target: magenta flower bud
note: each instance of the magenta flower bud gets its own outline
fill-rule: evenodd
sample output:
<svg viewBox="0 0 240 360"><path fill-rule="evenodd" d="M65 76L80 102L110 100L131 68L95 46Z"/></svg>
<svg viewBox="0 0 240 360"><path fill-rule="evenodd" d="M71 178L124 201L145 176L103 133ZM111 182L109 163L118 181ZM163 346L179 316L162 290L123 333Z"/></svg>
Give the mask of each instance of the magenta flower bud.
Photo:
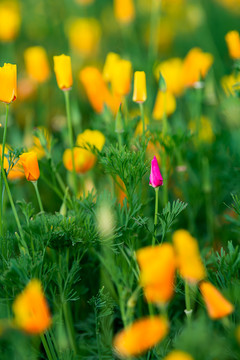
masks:
<svg viewBox="0 0 240 360"><path fill-rule="evenodd" d="M151 163L151 167L150 180L149 185L150 185L155 188L156 188L163 185L163 180L159 167L156 157L154 155L154 157Z"/></svg>

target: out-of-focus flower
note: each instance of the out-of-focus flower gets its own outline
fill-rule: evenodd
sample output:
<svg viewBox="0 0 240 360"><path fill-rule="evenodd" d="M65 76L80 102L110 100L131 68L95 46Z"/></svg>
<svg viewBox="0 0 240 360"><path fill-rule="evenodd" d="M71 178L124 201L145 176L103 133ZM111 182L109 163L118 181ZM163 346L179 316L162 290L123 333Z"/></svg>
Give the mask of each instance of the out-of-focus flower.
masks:
<svg viewBox="0 0 240 360"><path fill-rule="evenodd" d="M144 352L153 347L159 342L167 335L169 328L168 322L165 318L161 317L153 316L155 317L146 317L134 322L134 323L123 330L115 336L114 341L114 348L118 355L125 357L130 357L139 355Z"/></svg>
<svg viewBox="0 0 240 360"><path fill-rule="evenodd" d="M70 20L67 26L67 31L70 44L71 48L77 52L77 53L83 57L88 57L96 54L98 49L101 35L101 30L99 22L93 18L76 18Z"/></svg>
<svg viewBox="0 0 240 360"><path fill-rule="evenodd" d="M3 67L0 67L0 101L4 102L9 104L10 103L16 99L17 95L17 67L16 65L8 64L5 63Z"/></svg>
<svg viewBox="0 0 240 360"><path fill-rule="evenodd" d="M173 58L163 62L156 66L155 70L154 72L157 80L159 80L159 74L161 73L166 83L168 91L177 96L181 95L184 89L183 74L183 63L182 59L178 58Z"/></svg>
<svg viewBox="0 0 240 360"><path fill-rule="evenodd" d="M6 171L8 180L12 181L21 179L25 177L24 172L24 170L19 160L15 165L12 166L9 162L8 159L4 155L4 162L3 166ZM5 154L6 155L8 155L9 149L7 144L5 147ZM2 154L2 145L0 145L0 157ZM10 166L10 168L9 169L9 164Z"/></svg>
<svg viewBox="0 0 240 360"><path fill-rule="evenodd" d="M54 63L54 69L58 85L61 90L70 90L72 86L73 83L72 74L71 60L70 56L67 56L63 54L62 55L53 57Z"/></svg>
<svg viewBox="0 0 240 360"><path fill-rule="evenodd" d="M163 185L163 180L159 167L156 157L154 155L154 157L151 163L151 167L150 178L149 185L150 185L155 188L156 188Z"/></svg>
<svg viewBox="0 0 240 360"><path fill-rule="evenodd" d="M91 4L96 0L74 0L81 5L87 5Z"/></svg>
<svg viewBox="0 0 240 360"><path fill-rule="evenodd" d="M0 41L7 42L13 41L17 36L19 31L21 19L20 16L20 11L18 3L14 1L4 1L0 3Z"/></svg>
<svg viewBox="0 0 240 360"><path fill-rule="evenodd" d="M33 145L30 149L30 151L34 151L37 155L37 157L39 160L46 156L46 152L44 147L41 142L40 138L38 136L34 135L32 141L33 139ZM47 149L50 150L50 134L46 127L38 127L37 130L40 130L38 131L42 132L44 142Z"/></svg>
<svg viewBox="0 0 240 360"><path fill-rule="evenodd" d="M200 123L200 127L198 135L200 141L204 143L208 143L210 144L213 142L215 138L211 123L210 119L208 117L202 116L201 115ZM189 129L194 133L196 130L197 126L196 121L191 120L189 124Z"/></svg>
<svg viewBox="0 0 240 360"><path fill-rule="evenodd" d="M34 80L39 83L43 83L47 81L50 75L50 69L48 60L46 52L44 48L40 46L33 46L35 47L30 47L25 50L24 54L24 58L27 72L30 77Z"/></svg>
<svg viewBox="0 0 240 360"><path fill-rule="evenodd" d="M231 31L226 34L225 38L227 45L230 57L235 60L240 58L240 39L239 32L237 31Z"/></svg>
<svg viewBox="0 0 240 360"><path fill-rule="evenodd" d="M15 318L15 322L18 327L22 330L30 334L39 334L44 332L50 327L52 322L51 317L46 299L44 295L40 281L36 279L32 279L25 288L22 293L19 294L14 301L13 306L13 311Z"/></svg>
<svg viewBox="0 0 240 360"><path fill-rule="evenodd" d="M107 54L107 55L103 69L103 79L107 82L111 82L113 75L113 71L114 73L116 63L120 60L120 56L117 54L113 52L111 52Z"/></svg>
<svg viewBox="0 0 240 360"><path fill-rule="evenodd" d="M132 65L130 61L121 59L116 62L112 72L112 77L111 82L113 93L118 94L116 95L122 96L127 95L130 91L131 87L132 73Z"/></svg>
<svg viewBox="0 0 240 360"><path fill-rule="evenodd" d="M97 68L88 66L81 70L79 76L81 82L86 92L88 98L93 108L96 112L101 113L104 108L104 104L108 106L115 115L119 109L120 100L113 96L108 89L103 79L101 72Z"/></svg>
<svg viewBox="0 0 240 360"><path fill-rule="evenodd" d="M205 278L206 274L200 255L197 240L191 236L189 232L185 230L176 230L173 235L173 241L177 259L177 264L179 271L180 275L186 280L192 283L196 283Z"/></svg>
<svg viewBox="0 0 240 360"><path fill-rule="evenodd" d="M84 147L89 149L93 146L97 148L97 150L101 151L105 143L105 137L100 131L96 130L94 130L86 129L85 131L77 136L76 145L80 147Z"/></svg>
<svg viewBox="0 0 240 360"><path fill-rule="evenodd" d="M205 282L204 280L199 286L201 292L205 303L206 305L209 316L213 319L219 319L229 315L234 311L234 308L232 304L225 298L223 296L210 282Z"/></svg>
<svg viewBox="0 0 240 360"><path fill-rule="evenodd" d="M232 74L228 75L224 75L226 76L222 77L221 82L222 87L226 95L229 96L234 95L234 91L236 88L236 90L240 88L240 74Z"/></svg>
<svg viewBox="0 0 240 360"><path fill-rule="evenodd" d="M22 153L24 154L20 155L20 160L22 165L24 169L26 179L29 181L33 181L33 182L37 181L40 175L39 167L38 163L37 154L33 151L29 151L31 152Z"/></svg>
<svg viewBox="0 0 240 360"><path fill-rule="evenodd" d="M164 114L165 113L167 117L168 116L172 115L175 112L176 108L176 100L173 94L170 92L169 91L165 92L158 90L158 91L154 107L152 117L153 115L153 119L157 120L161 120L163 118Z"/></svg>
<svg viewBox="0 0 240 360"><path fill-rule="evenodd" d="M123 24L127 24L132 22L134 20L135 16L135 9L133 0L114 0L114 13L115 17L119 23Z"/></svg>
<svg viewBox="0 0 240 360"><path fill-rule="evenodd" d="M146 80L146 76L144 71L136 71L134 74L134 82L133 97L133 101L138 103L142 103L146 101L147 97Z"/></svg>
<svg viewBox="0 0 240 360"><path fill-rule="evenodd" d="M239 0L215 0L221 4L230 11L233 12L235 13L233 14L239 14L240 12L240 4Z"/></svg>
<svg viewBox="0 0 240 360"><path fill-rule="evenodd" d="M27 100L32 98L36 93L37 87L35 81L27 77L25 78L23 78L18 81L18 100L21 102L23 102Z"/></svg>
<svg viewBox="0 0 240 360"><path fill-rule="evenodd" d="M172 245L168 244L164 244L162 245L145 247L137 251L137 258L140 268L140 282L144 289L144 293L146 298L148 302L160 304L164 304L170 300L173 295L174 289L174 281L176 265L174 250Z"/></svg>
<svg viewBox="0 0 240 360"><path fill-rule="evenodd" d="M184 60L183 67L183 80L186 87L192 87L196 85L200 80L201 78L205 78L213 62L213 56L209 53L205 53L199 48L192 48L188 53Z"/></svg>
<svg viewBox="0 0 240 360"><path fill-rule="evenodd" d="M78 147L74 147L73 151L74 157L74 161L76 173L82 174L87 172L88 171L95 165L96 159L95 155L93 154L89 151ZM63 155L63 163L65 167L68 171L73 171L72 158L72 156L71 149L66 149Z"/></svg>
<svg viewBox="0 0 240 360"><path fill-rule="evenodd" d="M194 360L192 356L185 352L177 350L174 350L165 357L164 360Z"/></svg>

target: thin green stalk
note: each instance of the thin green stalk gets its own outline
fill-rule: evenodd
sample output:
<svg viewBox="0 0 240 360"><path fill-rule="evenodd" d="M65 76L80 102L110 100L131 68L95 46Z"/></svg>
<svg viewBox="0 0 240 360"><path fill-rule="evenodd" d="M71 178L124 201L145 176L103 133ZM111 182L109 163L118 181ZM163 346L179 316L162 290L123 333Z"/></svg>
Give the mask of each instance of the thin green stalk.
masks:
<svg viewBox="0 0 240 360"><path fill-rule="evenodd" d="M192 312L191 305L190 294L190 290L189 285L187 281L185 281L185 303L186 307L185 311L188 321L188 323L191 323L191 318Z"/></svg>
<svg viewBox="0 0 240 360"><path fill-rule="evenodd" d="M155 190L155 207L154 224L154 234L152 240L152 246L154 246L156 241L157 225L158 219L157 214L158 216L158 199L159 187L156 187Z"/></svg>
<svg viewBox="0 0 240 360"><path fill-rule="evenodd" d="M63 311L66 323L68 334L69 340L71 344L73 352L74 350L75 355L77 355L77 348L75 336L74 330L72 322L72 318L70 318L69 308L68 307L68 303L65 301L64 300L63 307Z"/></svg>
<svg viewBox="0 0 240 360"><path fill-rule="evenodd" d="M45 338L43 333L42 335L41 333L40 337L46 353L49 360L54 360L52 356L49 348Z"/></svg>
<svg viewBox="0 0 240 360"><path fill-rule="evenodd" d="M159 19L160 18L159 14L161 6L161 0L152 0L151 8L150 27L149 49L148 54L148 60L149 68L151 67L152 61L152 60L156 58L157 54L157 41L156 37Z"/></svg>
<svg viewBox="0 0 240 360"><path fill-rule="evenodd" d="M77 196L77 192L78 188L77 183L77 177L75 165L74 156L74 150L73 133L71 116L70 107L70 102L69 91L64 91L65 100L67 117L68 128L69 140L71 151L72 160L73 172L74 188L75 196Z"/></svg>
<svg viewBox="0 0 240 360"><path fill-rule="evenodd" d="M4 163L5 146L6 142L7 127L8 121L9 108L9 104L6 104L6 118L5 122L3 138L2 145L1 164L1 168L3 167ZM3 191L2 174L0 174L0 234L2 237L3 233L2 215L3 213Z"/></svg>
<svg viewBox="0 0 240 360"><path fill-rule="evenodd" d="M44 211L41 199L38 188L38 184L37 181L32 181L33 186L34 186L37 197L40 210L43 215L43 217L46 230L47 229L47 225L46 220L44 213Z"/></svg>
<svg viewBox="0 0 240 360"><path fill-rule="evenodd" d="M53 358L54 360L58 360L56 354L52 341L52 340L48 331L46 333L47 342Z"/></svg>
<svg viewBox="0 0 240 360"><path fill-rule="evenodd" d="M143 103L139 103L140 110L142 122L143 128L143 143L145 146L145 123L144 114L144 110Z"/></svg>

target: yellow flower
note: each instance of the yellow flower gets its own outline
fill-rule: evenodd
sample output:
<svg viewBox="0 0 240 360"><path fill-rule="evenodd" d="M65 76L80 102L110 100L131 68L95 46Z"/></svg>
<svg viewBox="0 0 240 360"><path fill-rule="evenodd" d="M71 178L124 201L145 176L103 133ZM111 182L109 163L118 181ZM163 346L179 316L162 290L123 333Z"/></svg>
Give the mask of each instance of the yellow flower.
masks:
<svg viewBox="0 0 240 360"><path fill-rule="evenodd" d="M46 152L41 142L39 137L34 135L32 141L33 141L33 145L30 149L29 151L33 151L37 154L37 158L40 159L41 159L46 156ZM46 147L49 151L50 149L50 134L46 127L38 127L37 130L43 133L42 134L44 139L44 142L46 142Z"/></svg>
<svg viewBox="0 0 240 360"><path fill-rule="evenodd" d="M209 118L204 116L201 116L200 123L199 136L199 140L204 143L208 143L210 144L214 141L215 137L213 132L211 122ZM191 120L189 124L189 129L194 133L196 130L196 121Z"/></svg>
<svg viewBox="0 0 240 360"><path fill-rule="evenodd" d="M35 47L30 47L25 50L24 55L25 63L27 72L30 77L37 82L42 83L43 83L48 79L50 75L50 71L49 64L46 52L44 48L40 46L33 46Z"/></svg>
<svg viewBox="0 0 240 360"><path fill-rule="evenodd" d="M218 1L220 3L229 10L233 12L235 13L233 14L239 14L240 12L240 4L239 0L215 0Z"/></svg>
<svg viewBox="0 0 240 360"><path fill-rule="evenodd" d="M95 165L96 159L95 155L93 154L89 151L78 147L74 147L73 151L74 157L74 162L76 173L82 174L87 172L88 171ZM72 158L72 156L71 149L66 149L63 155L63 163L65 167L68 171L73 171Z"/></svg>
<svg viewBox="0 0 240 360"><path fill-rule="evenodd" d="M205 303L207 307L207 309L209 316L213 319L219 319L223 317L227 316L233 312L234 308L232 304L226 299L223 296L210 282L202 282L199 286L201 292Z"/></svg>
<svg viewBox="0 0 240 360"><path fill-rule="evenodd" d="M115 17L118 21L118 22L123 24L127 24L133 21L135 17L135 9L134 5L133 0L114 0L114 13Z"/></svg>
<svg viewBox="0 0 240 360"><path fill-rule="evenodd" d="M120 60L120 56L118 54L111 52L107 54L107 55L103 69L103 77L106 82L110 82L112 79L113 73L115 69L115 66L118 60Z"/></svg>
<svg viewBox="0 0 240 360"><path fill-rule="evenodd" d="M174 232L173 237L174 248L175 248L177 259L177 264L179 271L180 275L186 280L192 283L196 283L205 278L206 276L205 269L202 262L199 251L197 240L191 236L189 232L185 230L178 230Z"/></svg>
<svg viewBox="0 0 240 360"><path fill-rule="evenodd" d="M17 95L17 67L16 65L8 64L5 63L3 67L0 67L0 101L4 102L9 104L10 103L16 99Z"/></svg>
<svg viewBox="0 0 240 360"><path fill-rule="evenodd" d="M167 91L168 92L163 92L160 90L158 90L158 91L154 107L152 117L153 115L153 119L157 120L161 120L163 117L165 111L166 116L170 116L171 115L175 112L176 108L176 100L174 96L171 92Z"/></svg>
<svg viewBox="0 0 240 360"><path fill-rule="evenodd" d="M40 175L39 167L38 163L37 154L33 151L29 151L31 152L22 153L24 154L20 155L20 160L22 165L24 169L26 179L29 181L37 181Z"/></svg>
<svg viewBox="0 0 240 360"><path fill-rule="evenodd" d="M22 330L28 333L33 334L39 334L43 332L49 328L51 324L51 317L47 303L42 288L40 281L36 279L32 279L28 284L24 290L16 298L13 304L13 311L15 318L15 322L18 327Z"/></svg>
<svg viewBox="0 0 240 360"><path fill-rule="evenodd" d="M4 1L0 3L0 41L8 42L14 40L18 34L20 25L20 21L21 21L19 8L18 4L14 1Z"/></svg>
<svg viewBox="0 0 240 360"><path fill-rule="evenodd" d="M77 53L83 57L91 56L97 52L99 45L101 33L100 23L94 18L76 18L71 20L67 26L67 31L71 48L75 50Z"/></svg>
<svg viewBox="0 0 240 360"><path fill-rule="evenodd" d="M200 78L205 78L205 77L213 62L213 56L209 53L205 53L199 48L192 48L188 53L184 60L183 67L183 79L185 86L190 87L194 86L196 83L200 81Z"/></svg>
<svg viewBox="0 0 240 360"><path fill-rule="evenodd" d="M134 322L134 323L123 330L115 336L114 341L114 346L116 353L122 357L130 357L139 355L144 352L153 347L159 342L167 335L169 328L166 318L156 316L154 317L146 317Z"/></svg>
<svg viewBox="0 0 240 360"><path fill-rule="evenodd" d="M240 58L240 39L239 32L237 31L231 31L226 34L225 38L227 45L230 57L235 60Z"/></svg>
<svg viewBox="0 0 240 360"><path fill-rule="evenodd" d="M192 356L187 353L183 352L184 351L174 350L165 357L164 360L194 360Z"/></svg>
<svg viewBox="0 0 240 360"><path fill-rule="evenodd" d="M172 245L166 243L166 244L155 246L149 246L144 248L137 251L137 258L140 268L140 282L144 289L144 291L147 301L160 304L163 304L169 301L173 295L174 289L174 281L176 265L174 250Z"/></svg>
<svg viewBox="0 0 240 360"><path fill-rule="evenodd" d="M54 62L54 70L56 75L57 83L60 89L63 90L67 90L71 89L73 82L72 77L72 73L71 60L70 56L62 55L58 56L54 56L53 58Z"/></svg>
<svg viewBox="0 0 240 360"><path fill-rule="evenodd" d="M115 62L115 66L112 69L112 73L111 82L113 93L122 96L126 95L130 92L132 76L132 65L130 61L119 59L119 60Z"/></svg>
<svg viewBox="0 0 240 360"><path fill-rule="evenodd" d="M108 89L106 84L103 79L101 72L97 68L89 66L81 70L79 74L79 78L86 92L88 98L93 108L96 112L100 113L104 110L104 105L108 106L115 115L118 110L120 103L120 99L112 95Z"/></svg>
<svg viewBox="0 0 240 360"><path fill-rule="evenodd" d="M142 103L146 101L147 97L146 80L146 76L144 71L136 71L134 74L134 82L133 97L133 101L138 103Z"/></svg>
<svg viewBox="0 0 240 360"><path fill-rule="evenodd" d="M96 130L92 130L86 129L85 131L77 136L76 145L80 147L82 147L89 148L89 144L91 148L91 146L95 146L99 151L101 151L105 143L105 137L100 131Z"/></svg>
<svg viewBox="0 0 240 360"><path fill-rule="evenodd" d="M156 67L154 72L157 80L159 80L159 74L161 73L166 83L168 91L177 96L181 95L184 89L183 74L183 63L182 59L178 58L172 58L161 63L157 66Z"/></svg>

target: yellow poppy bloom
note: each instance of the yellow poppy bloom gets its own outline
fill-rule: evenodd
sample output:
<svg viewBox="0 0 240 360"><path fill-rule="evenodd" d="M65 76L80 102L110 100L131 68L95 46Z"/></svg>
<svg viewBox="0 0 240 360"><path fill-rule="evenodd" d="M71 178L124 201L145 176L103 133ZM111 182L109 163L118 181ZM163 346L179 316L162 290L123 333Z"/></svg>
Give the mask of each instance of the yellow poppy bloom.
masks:
<svg viewBox="0 0 240 360"><path fill-rule="evenodd" d="M53 57L54 63L54 69L58 85L61 90L70 90L72 86L73 83L72 74L71 60L70 56L67 56L63 54L62 55Z"/></svg>
<svg viewBox="0 0 240 360"><path fill-rule="evenodd" d="M7 42L13 41L17 36L19 31L20 25L21 20L19 7L16 1L9 1L4 1L0 3L0 41Z"/></svg>
<svg viewBox="0 0 240 360"><path fill-rule="evenodd" d="M15 100L17 97L17 67L16 65L8 64L5 63L3 67L0 67L0 101L4 102L8 104Z"/></svg>
<svg viewBox="0 0 240 360"><path fill-rule="evenodd" d="M138 103L142 103L146 101L147 97L146 80L146 76L144 71L136 71L134 74L134 82L133 97L133 101Z"/></svg>
<svg viewBox="0 0 240 360"><path fill-rule="evenodd" d="M37 82L42 83L43 83L48 80L48 79L50 75L50 71L49 64L46 52L44 48L40 46L36 46L28 48L24 51L24 56L26 68L28 74L31 78Z"/></svg>

